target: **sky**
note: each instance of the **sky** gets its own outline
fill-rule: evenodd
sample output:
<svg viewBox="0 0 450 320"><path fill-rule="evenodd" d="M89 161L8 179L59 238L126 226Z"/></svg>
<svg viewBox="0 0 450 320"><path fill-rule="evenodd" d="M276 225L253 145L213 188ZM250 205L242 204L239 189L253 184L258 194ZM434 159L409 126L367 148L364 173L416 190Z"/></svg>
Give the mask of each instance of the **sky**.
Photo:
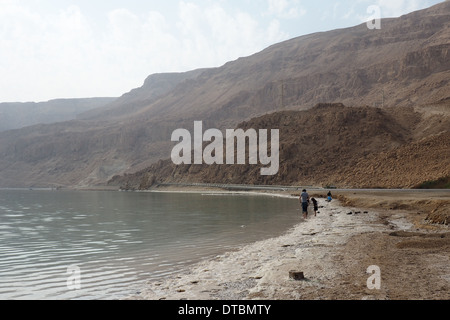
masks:
<svg viewBox="0 0 450 320"><path fill-rule="evenodd" d="M352 1L306 0L169 0L162 1L144 0L0 0L0 102L37 102L60 98L117 97L142 85L149 74L171 72L182 72L200 68L219 67L229 61L256 53L276 43L303 35L358 25L367 21L377 13L370 8L377 7L382 18L395 17L440 3L444 0L356 0Z"/></svg>

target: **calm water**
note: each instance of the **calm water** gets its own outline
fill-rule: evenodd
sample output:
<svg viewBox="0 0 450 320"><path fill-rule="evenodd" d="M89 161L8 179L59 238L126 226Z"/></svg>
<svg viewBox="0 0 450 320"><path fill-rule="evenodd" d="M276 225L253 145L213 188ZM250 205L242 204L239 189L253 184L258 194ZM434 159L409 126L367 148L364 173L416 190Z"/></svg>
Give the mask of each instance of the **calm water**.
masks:
<svg viewBox="0 0 450 320"><path fill-rule="evenodd" d="M161 193L89 192L14 190L0 190L0 299L116 299L138 292L147 281L170 275L195 262L238 247L242 245L281 234L299 221L297 200L256 196ZM76 276L79 275L81 289L74 288Z"/></svg>

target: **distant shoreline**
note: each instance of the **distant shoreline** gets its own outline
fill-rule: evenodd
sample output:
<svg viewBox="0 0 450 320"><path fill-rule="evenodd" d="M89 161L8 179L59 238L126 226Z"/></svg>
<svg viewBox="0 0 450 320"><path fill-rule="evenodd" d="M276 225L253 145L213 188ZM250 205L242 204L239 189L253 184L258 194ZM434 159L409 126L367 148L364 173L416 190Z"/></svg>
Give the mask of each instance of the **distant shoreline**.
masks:
<svg viewBox="0 0 450 320"><path fill-rule="evenodd" d="M343 206L357 206L361 208L369 208L393 210L403 209L406 210L417 210L419 214L424 214L443 213L439 219L434 221L443 220L447 225L450 221L450 209L446 210L445 207L450 207L450 189L382 189L378 188L374 189L330 189L308 186L304 187L286 186L256 186L236 185L214 184L172 184L146 190L122 190L116 186L65 187L57 188L0 188L0 191L4 190L57 191L89 191L122 192L168 192L191 193L207 193L259 195L285 197L299 197L302 188L306 188L311 197L322 198L326 198L327 191L331 191L334 199L341 200Z"/></svg>

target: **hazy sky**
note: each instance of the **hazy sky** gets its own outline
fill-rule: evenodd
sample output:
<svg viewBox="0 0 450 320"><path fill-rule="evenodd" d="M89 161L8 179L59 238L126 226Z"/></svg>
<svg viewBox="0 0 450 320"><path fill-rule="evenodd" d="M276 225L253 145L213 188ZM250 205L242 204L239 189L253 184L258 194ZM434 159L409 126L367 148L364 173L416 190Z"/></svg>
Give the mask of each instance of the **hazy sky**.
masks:
<svg viewBox="0 0 450 320"><path fill-rule="evenodd" d="M218 67L229 61L255 53L275 43L310 33L357 25L366 21L371 14L367 10L369 6L376 5L380 8L382 17L395 17L442 2L442 0L357 0L351 1L307 0L199 0L164 0L0 0L0 102L25 101L45 101L50 99L107 96L118 96L142 85L147 76L154 73L186 71L204 67Z"/></svg>

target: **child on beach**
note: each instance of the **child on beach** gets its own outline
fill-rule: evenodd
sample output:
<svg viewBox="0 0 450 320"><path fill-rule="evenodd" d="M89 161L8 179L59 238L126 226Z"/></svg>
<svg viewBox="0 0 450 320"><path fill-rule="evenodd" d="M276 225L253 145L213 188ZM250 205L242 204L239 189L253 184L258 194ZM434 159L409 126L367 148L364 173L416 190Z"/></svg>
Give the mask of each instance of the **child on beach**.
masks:
<svg viewBox="0 0 450 320"><path fill-rule="evenodd" d="M312 198L311 201L313 202L314 212L314 216L317 216L318 207L318 203L316 199L314 198Z"/></svg>

